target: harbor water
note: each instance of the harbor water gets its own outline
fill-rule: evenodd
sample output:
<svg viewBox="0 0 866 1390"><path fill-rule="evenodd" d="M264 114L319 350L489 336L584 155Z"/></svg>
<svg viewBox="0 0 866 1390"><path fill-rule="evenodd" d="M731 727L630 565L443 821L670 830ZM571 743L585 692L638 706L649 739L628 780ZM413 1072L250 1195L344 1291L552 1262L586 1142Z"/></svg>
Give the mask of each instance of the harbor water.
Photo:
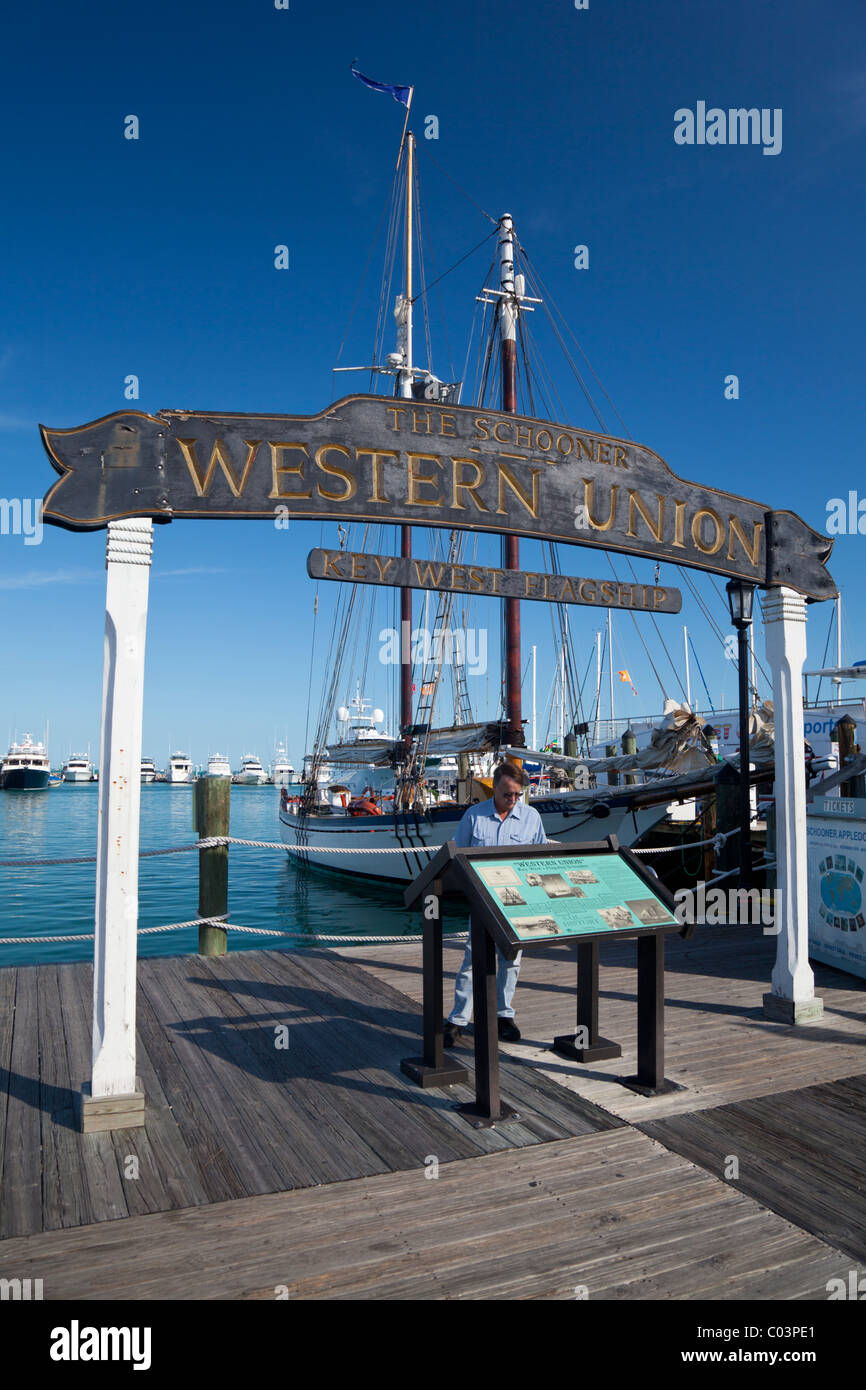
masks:
<svg viewBox="0 0 866 1390"><path fill-rule="evenodd" d="M299 866L286 852L233 846L229 850L228 920L254 929L297 933L312 939L317 933L356 936L406 935L420 932L420 916L402 908L403 889ZM94 933L95 863L89 864L0 868L0 966L93 959L93 941L53 942L45 938ZM0 860L89 856L96 854L98 786L63 784L42 792L7 792L0 794ZM156 927L197 917L198 854L194 852L139 860L139 928ZM142 851L194 843L191 786L154 783L141 786L140 847ZM279 842L279 791L273 787L231 787L231 836ZM139 936L140 956L192 954L197 950L198 928ZM260 948L304 949L305 942L228 931L229 950ZM466 929L466 916L455 909L444 924L446 931Z"/></svg>

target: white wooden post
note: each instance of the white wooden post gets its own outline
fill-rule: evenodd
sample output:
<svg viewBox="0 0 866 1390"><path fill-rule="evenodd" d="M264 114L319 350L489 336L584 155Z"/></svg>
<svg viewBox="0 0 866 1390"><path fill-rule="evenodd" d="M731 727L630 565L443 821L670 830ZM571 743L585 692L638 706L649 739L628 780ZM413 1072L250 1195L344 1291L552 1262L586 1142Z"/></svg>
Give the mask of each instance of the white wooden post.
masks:
<svg viewBox="0 0 866 1390"><path fill-rule="evenodd" d="M808 960L807 835L802 672L806 656L806 603L803 596L784 586L766 592L763 603L766 649L773 685L775 741L776 897L777 956L771 979L771 992L763 995L764 1016L788 1024L809 1022L822 1016L824 1002L814 994L814 975Z"/></svg>
<svg viewBox="0 0 866 1390"><path fill-rule="evenodd" d="M136 1076L136 990L140 777L146 623L153 526L149 519L132 519L108 524L106 563L107 574L102 717L99 769L92 1054L92 1081L82 1096L82 1127L85 1131L133 1127L144 1124L144 1095Z"/></svg>

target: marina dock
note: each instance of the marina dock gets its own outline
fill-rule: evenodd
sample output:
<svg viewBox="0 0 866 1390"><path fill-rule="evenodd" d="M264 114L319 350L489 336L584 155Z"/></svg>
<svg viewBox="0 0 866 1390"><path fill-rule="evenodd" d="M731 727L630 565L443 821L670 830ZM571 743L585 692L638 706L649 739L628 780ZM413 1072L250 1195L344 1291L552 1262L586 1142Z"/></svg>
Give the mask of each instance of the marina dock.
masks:
<svg viewBox="0 0 866 1390"><path fill-rule="evenodd" d="M138 968L138 1060L148 1105L144 1129L83 1134L75 1122L76 1098L90 1068L91 966L85 963L0 969L0 1278L43 1279L44 1299L450 1298L827 1300L827 1283L866 1259L866 1190L861 1176L866 1124L865 983L818 964L814 973L826 1012L814 1025L796 1028L767 1021L760 1006L777 943L758 928L702 927L691 941L670 939L667 950L666 1075L687 1089L643 1099L612 1079L633 1070L636 978L634 941L606 942L601 947L601 1028L624 1047L620 1060L580 1067L547 1051L554 1035L574 1027L574 978L559 946L525 954L516 1004L523 1040L502 1047L502 1091L521 1119L476 1130L453 1108L472 1094L469 1087L422 1091L400 1074L400 1059L417 1051L421 1022L421 947L415 944L142 959ZM446 998L463 946L445 942ZM455 1049L471 1068L471 1038Z"/></svg>

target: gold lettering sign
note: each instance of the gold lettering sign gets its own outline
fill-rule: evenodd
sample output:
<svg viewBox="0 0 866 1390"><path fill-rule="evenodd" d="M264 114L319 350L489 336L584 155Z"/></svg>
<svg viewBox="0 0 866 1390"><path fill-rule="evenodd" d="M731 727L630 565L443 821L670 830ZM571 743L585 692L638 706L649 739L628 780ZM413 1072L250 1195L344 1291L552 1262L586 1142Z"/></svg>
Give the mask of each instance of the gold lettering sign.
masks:
<svg viewBox="0 0 866 1390"><path fill-rule="evenodd" d="M791 513L676 477L661 458L643 445L578 428L492 410L354 395L309 416L220 415L168 410L154 416L129 409L68 431L43 428L42 437L58 477L45 498L45 521L86 530L132 515L159 519L220 517L273 518L276 503L287 503L293 518L441 526L512 534L673 561L763 585L786 585L815 598L833 597L835 588L825 566L833 542ZM654 607L639 586L623 589L623 602L631 608ZM566 586L544 580L529 587L554 594ZM481 583L474 569L458 576L464 585Z"/></svg>

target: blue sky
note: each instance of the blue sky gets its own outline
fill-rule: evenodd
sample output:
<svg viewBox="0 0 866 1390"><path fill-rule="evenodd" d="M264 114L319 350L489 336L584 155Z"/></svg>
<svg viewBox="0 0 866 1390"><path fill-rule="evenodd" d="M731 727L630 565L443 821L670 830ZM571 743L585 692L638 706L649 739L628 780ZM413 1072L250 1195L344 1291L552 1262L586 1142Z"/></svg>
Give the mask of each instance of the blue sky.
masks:
<svg viewBox="0 0 866 1390"><path fill-rule="evenodd" d="M391 181L403 109L350 77L351 60L378 79L416 85L413 113L437 271L445 270L483 237L489 225L432 161L493 215L511 211L520 237L633 436L661 454L678 475L794 510L823 530L829 499L865 487L862 446L864 147L866 124L866 34L860 5L737 0L718 8L683 0L595 0L582 12L569 0L395 7L300 0L194 6L183 1L133 7L48 5L7 16L2 68L4 218L0 326L0 497L40 497L54 480L36 425L70 427L125 407L124 378L140 377L139 409L313 412L351 388L331 375ZM278 532L268 523L176 522L156 530L150 601L144 745L159 763L176 743L202 761L214 748L269 757L277 734L301 757L309 698L315 723L324 652L310 659L314 592L304 558L322 533L312 522ZM53 761L98 739L104 603L104 533L70 534L48 526L40 546L0 535L1 737L50 724ZM698 103L783 110L783 150L773 157L752 146L678 146L673 112ZM734 670L687 592L682 618L658 619L681 678L682 624L687 623L715 702L734 699ZM866 633L859 603L864 537L839 537L830 568L844 594L844 659L866 657ZM459 371L489 252L466 260L441 286L450 347ZM663 695L629 619L616 617L615 665L628 667L639 694L617 688L618 714L659 710ZM367 362L372 347L382 250L377 244L341 360ZM553 669L549 614L524 604L524 642L539 645L539 701L546 699ZM469 687L479 714L498 698L498 614L480 603L469 621L490 627L493 666ZM582 395L552 346L545 356L573 425L593 425ZM585 610L572 618L582 670L605 612ZM821 664L830 616L825 606L810 609L809 665ZM370 660L366 692L387 708L390 670ZM643 635L669 694L680 690L653 630ZM570 572L605 575L603 557L572 549ZM724 610L708 577L695 582L725 631ZM447 378L451 367L434 314L434 367ZM325 633L337 594L321 586L318 632ZM289 245L291 269L274 269L274 245ZM439 116L439 140L424 142L424 116ZM573 268L574 245L590 247L590 269ZM140 140L122 138L127 114L140 117ZM381 595L377 626L390 623L394 597ZM740 399L724 399L724 378L739 376ZM540 565L539 548L524 542L525 566Z"/></svg>

